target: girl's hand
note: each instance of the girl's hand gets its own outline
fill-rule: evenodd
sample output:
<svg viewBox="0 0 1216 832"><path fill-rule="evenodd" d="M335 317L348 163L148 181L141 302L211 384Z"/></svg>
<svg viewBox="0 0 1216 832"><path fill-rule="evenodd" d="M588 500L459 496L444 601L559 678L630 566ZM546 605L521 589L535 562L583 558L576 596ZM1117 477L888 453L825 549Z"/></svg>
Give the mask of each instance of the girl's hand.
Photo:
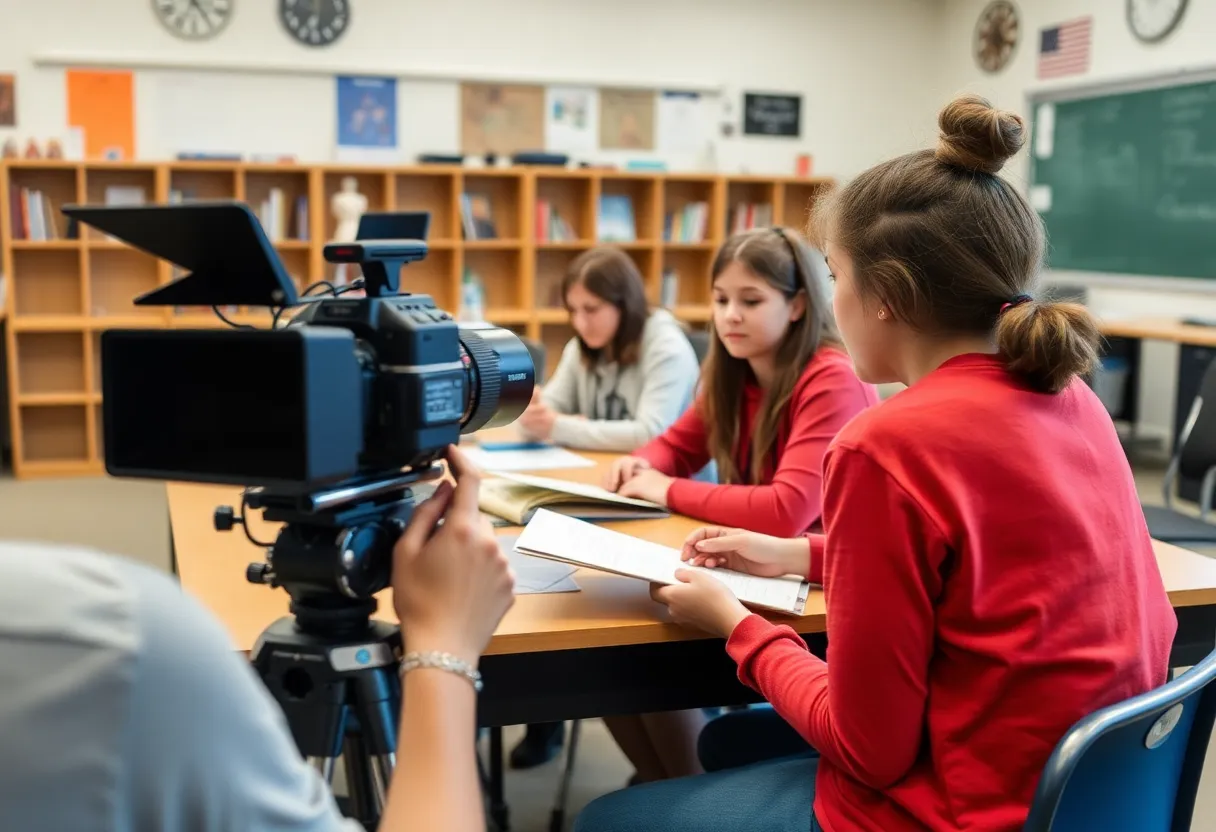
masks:
<svg viewBox="0 0 1216 832"><path fill-rule="evenodd" d="M537 440L547 440L551 437L558 413L535 397L518 419L518 423L522 431L527 435Z"/></svg>
<svg viewBox="0 0 1216 832"><path fill-rule="evenodd" d="M667 607L674 622L693 627L722 638L729 638L736 626L751 613L720 580L707 573L688 569L679 569L675 574L680 583L672 585L651 585L651 598Z"/></svg>
<svg viewBox="0 0 1216 832"><path fill-rule="evenodd" d="M692 565L710 568L725 568L762 577L776 577L788 574L807 575L810 567L810 545L806 538L780 538L743 530L718 527L703 527L693 532L686 540L682 548L681 558Z"/></svg>
<svg viewBox="0 0 1216 832"><path fill-rule="evenodd" d="M674 479L651 468L646 467L622 484L616 491L622 496L648 501L667 508L668 491Z"/></svg>
<svg viewBox="0 0 1216 832"><path fill-rule="evenodd" d="M448 463L457 483L454 489L445 480L432 497L419 505L394 549L392 575L393 601L409 650L450 652L475 666L499 622L514 602L514 576L488 521L481 516L478 504L480 474L461 452L452 446L448 451Z"/></svg>
<svg viewBox="0 0 1216 832"><path fill-rule="evenodd" d="M648 461L636 456L625 456L614 460L606 477L604 487L610 491L618 491L622 485L642 471L651 467Z"/></svg>

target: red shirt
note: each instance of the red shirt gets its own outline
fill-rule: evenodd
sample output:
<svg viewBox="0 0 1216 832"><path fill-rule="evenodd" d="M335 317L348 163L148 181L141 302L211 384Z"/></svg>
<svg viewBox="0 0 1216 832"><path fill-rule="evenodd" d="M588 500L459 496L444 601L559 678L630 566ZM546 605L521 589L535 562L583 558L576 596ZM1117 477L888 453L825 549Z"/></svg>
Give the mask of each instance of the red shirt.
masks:
<svg viewBox="0 0 1216 832"><path fill-rule="evenodd" d="M922 380L854 420L840 434L825 460L824 536L811 542L821 553L830 634L827 664L810 654L792 630L753 615L739 624L726 645L746 683L757 689L821 753L814 809L828 832L926 830L1021 830L1042 769L1057 741L1075 721L1099 708L1163 684L1176 622L1162 582L1132 476L1109 416L1090 389L1078 379L1057 396L1033 392L1013 379L995 356L964 355L950 360Z"/></svg>
<svg viewBox="0 0 1216 832"><path fill-rule="evenodd" d="M763 468L762 485L720 485L687 479L709 463L708 432L696 403L663 433L634 453L662 473L675 477L666 497L672 511L720 525L743 528L772 535L793 537L817 526L820 517L823 459L829 443L850 419L879 400L875 388L859 381L846 354L835 348L822 348L813 356L794 387L776 443L776 465L767 460ZM751 435L764 391L752 380L745 386L738 445L734 458L740 469L746 471Z"/></svg>

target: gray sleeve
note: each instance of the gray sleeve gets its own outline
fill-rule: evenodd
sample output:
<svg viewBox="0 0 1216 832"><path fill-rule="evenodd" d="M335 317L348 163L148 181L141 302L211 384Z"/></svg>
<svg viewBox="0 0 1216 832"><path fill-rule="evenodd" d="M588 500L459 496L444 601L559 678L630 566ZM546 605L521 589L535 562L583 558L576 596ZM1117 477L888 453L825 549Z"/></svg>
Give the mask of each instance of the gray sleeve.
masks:
<svg viewBox="0 0 1216 832"><path fill-rule="evenodd" d="M243 655L239 654L217 620L165 576L133 563L122 566L137 595L140 643L124 752L127 761L126 820L118 829L206 832L238 829L265 832L360 832L362 826L341 816L325 781L298 753L283 714Z"/></svg>
<svg viewBox="0 0 1216 832"><path fill-rule="evenodd" d="M694 352L684 335L677 330L674 337L657 338L647 345L641 360L642 387L636 408L635 418L630 420L585 420L559 417L556 421L553 434L554 443L588 450L630 452L639 448L664 431L679 417L689 404L699 373Z"/></svg>

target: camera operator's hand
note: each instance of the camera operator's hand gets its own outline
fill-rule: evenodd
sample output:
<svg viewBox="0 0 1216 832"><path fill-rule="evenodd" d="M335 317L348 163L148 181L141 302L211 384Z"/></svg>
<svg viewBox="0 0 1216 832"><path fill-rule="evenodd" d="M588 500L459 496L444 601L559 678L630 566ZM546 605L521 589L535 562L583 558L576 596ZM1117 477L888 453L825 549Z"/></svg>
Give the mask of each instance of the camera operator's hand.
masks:
<svg viewBox="0 0 1216 832"><path fill-rule="evenodd" d="M513 604L514 577L505 555L500 551L490 523L481 516L478 505L479 472L458 449L450 447L446 456L457 486L443 482L432 497L417 507L410 523L395 547L393 570L394 606L402 625L407 650L449 652L475 665L504 614Z"/></svg>
<svg viewBox="0 0 1216 832"><path fill-rule="evenodd" d="M609 471L606 476L604 486L609 491L618 491L621 486L644 470L652 468L647 460L634 456L625 456L614 460Z"/></svg>

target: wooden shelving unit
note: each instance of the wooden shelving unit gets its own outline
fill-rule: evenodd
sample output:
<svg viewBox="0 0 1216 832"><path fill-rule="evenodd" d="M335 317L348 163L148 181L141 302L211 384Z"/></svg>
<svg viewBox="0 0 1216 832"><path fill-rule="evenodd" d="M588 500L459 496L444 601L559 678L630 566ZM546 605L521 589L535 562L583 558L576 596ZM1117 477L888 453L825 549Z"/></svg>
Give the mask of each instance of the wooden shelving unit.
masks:
<svg viewBox="0 0 1216 832"><path fill-rule="evenodd" d="M633 210L633 241L615 243L637 261L651 301L658 304L663 273L670 269L679 275L674 315L698 327L710 318L708 274L716 248L728 233L732 204L768 203L773 218L791 227L804 227L810 205L832 180L704 174L666 174L538 168L478 169L438 166L396 168L342 165L289 165L211 162L125 163L14 160L0 164L0 272L8 277L7 300L0 314L9 320L6 329L14 473L19 477L97 474L103 472L99 334L113 327L223 327L209 309L135 308L132 298L175 277L174 267L85 228L80 239L67 239L68 225L58 208L70 203L103 203L110 187L141 187L149 202L168 203L183 195L193 199L237 199L257 208L276 189L292 216L297 199L307 198L306 230L291 222L286 237L268 228L277 252L299 288L335 276L321 250L336 228L329 206L344 177L354 176L372 211L427 210L432 214L428 257L402 273L402 290L431 294L442 308L457 311L464 270L476 272L485 287L488 320L546 344L551 370L571 332L557 291L563 274L578 254L599 244L601 196L628 196ZM14 238L11 194L36 189L48 203L54 239L42 241ZM464 240L461 195L475 194L488 202L497 238ZM668 217L695 203L705 206L704 236L667 240ZM572 230L568 240L539 239L538 203L550 205ZM239 308L230 315L239 323L270 324L265 310Z"/></svg>

